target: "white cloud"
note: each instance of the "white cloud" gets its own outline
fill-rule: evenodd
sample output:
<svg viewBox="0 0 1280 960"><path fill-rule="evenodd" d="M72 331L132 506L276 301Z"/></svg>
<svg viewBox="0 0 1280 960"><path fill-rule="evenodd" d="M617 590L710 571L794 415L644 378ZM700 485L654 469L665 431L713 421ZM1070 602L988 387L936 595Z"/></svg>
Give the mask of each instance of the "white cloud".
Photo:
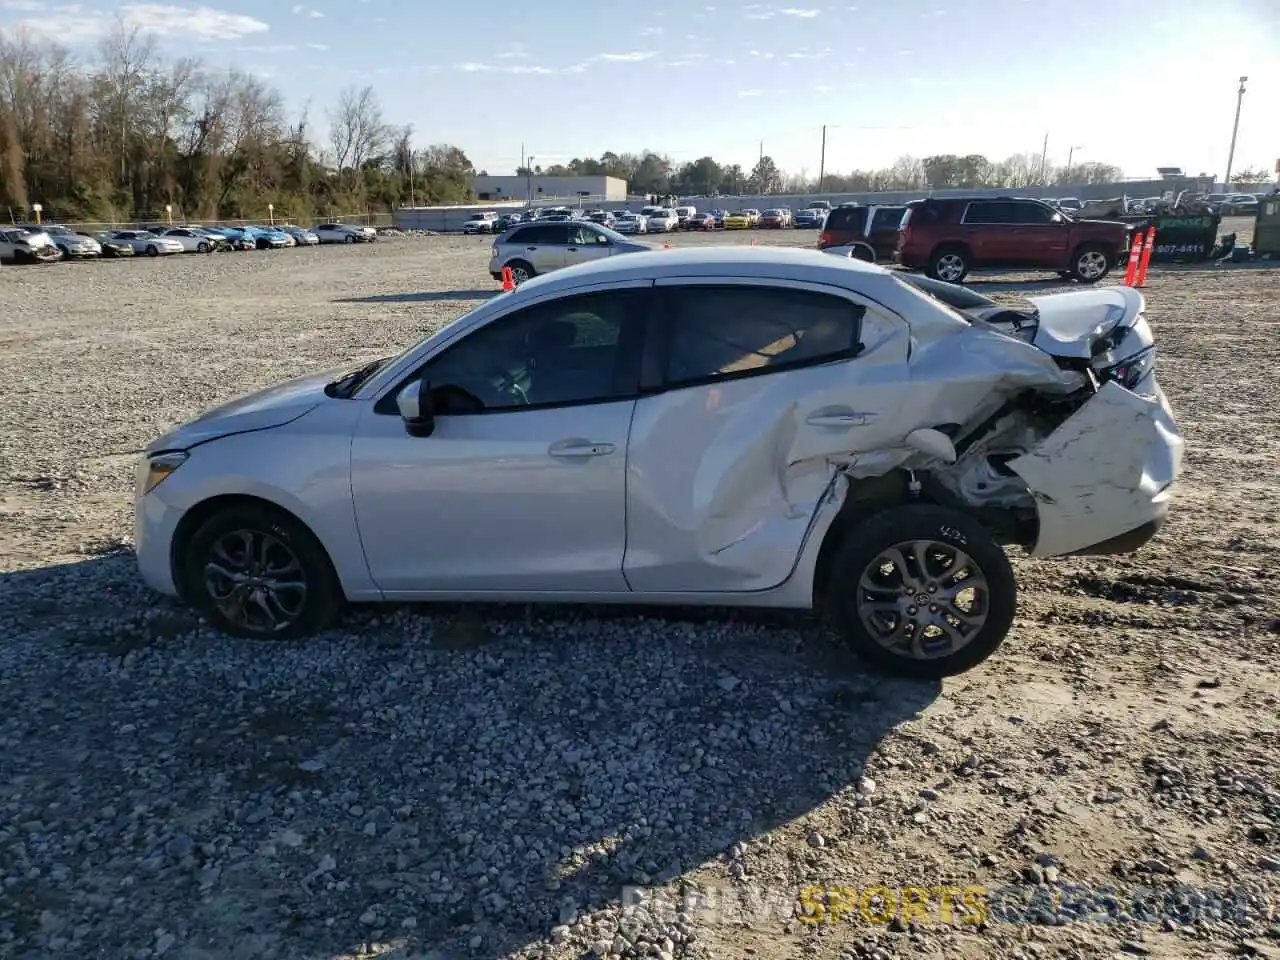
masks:
<svg viewBox="0 0 1280 960"><path fill-rule="evenodd" d="M822 59L830 55L833 51L829 48L824 48L823 50L812 52L804 50L793 52L787 55L788 59L798 60L803 59Z"/></svg>
<svg viewBox="0 0 1280 960"><path fill-rule="evenodd" d="M782 15L805 19L810 19L819 16L821 10L815 9L787 8L780 11Z"/></svg>
<svg viewBox="0 0 1280 960"><path fill-rule="evenodd" d="M560 72L553 68L529 65L508 65L490 64L475 62L467 62L457 68L463 72L474 73L497 73L523 75L548 75Z"/></svg>
<svg viewBox="0 0 1280 960"><path fill-rule="evenodd" d="M324 18L324 13L316 9L308 8L303 5L299 4L292 7L292 13L296 15L305 16L309 18L315 19Z"/></svg>
<svg viewBox="0 0 1280 960"><path fill-rule="evenodd" d="M307 46L310 49L320 51L326 51L330 49L327 44L319 43L308 43Z"/></svg>
<svg viewBox="0 0 1280 960"><path fill-rule="evenodd" d="M39 0L0 0L0 9L28 12L43 10L46 5Z"/></svg>
<svg viewBox="0 0 1280 960"><path fill-rule="evenodd" d="M636 62L648 60L657 55L652 51L633 51L624 53L607 53L599 55L596 59L607 62Z"/></svg>
<svg viewBox="0 0 1280 960"><path fill-rule="evenodd" d="M640 34L642 36L661 36L664 32L664 28L660 27L649 27L642 30Z"/></svg>
<svg viewBox="0 0 1280 960"><path fill-rule="evenodd" d="M253 17L213 9L205 6L185 7L159 3L128 3L119 8L119 16L127 27L136 27L145 33L205 41L230 40L267 32L269 28L267 24ZM114 25L114 18L101 10L89 9L80 4L65 4L45 8L40 16L19 20L10 27L53 39L65 44L73 45L95 41L108 33ZM29 0L7 0L8 3L25 3Z"/></svg>
<svg viewBox="0 0 1280 960"><path fill-rule="evenodd" d="M508 50L501 52L496 55L498 59L523 59L529 56L523 44L516 43L512 45Z"/></svg>
<svg viewBox="0 0 1280 960"><path fill-rule="evenodd" d="M293 52L297 51L298 47L294 44L263 44L261 45L249 45L239 46L234 49L240 52L259 54L279 54Z"/></svg>
<svg viewBox="0 0 1280 960"><path fill-rule="evenodd" d="M738 96L746 98L749 97L758 97L763 95L763 90L757 89L753 89L749 90L743 90L738 92Z"/></svg>

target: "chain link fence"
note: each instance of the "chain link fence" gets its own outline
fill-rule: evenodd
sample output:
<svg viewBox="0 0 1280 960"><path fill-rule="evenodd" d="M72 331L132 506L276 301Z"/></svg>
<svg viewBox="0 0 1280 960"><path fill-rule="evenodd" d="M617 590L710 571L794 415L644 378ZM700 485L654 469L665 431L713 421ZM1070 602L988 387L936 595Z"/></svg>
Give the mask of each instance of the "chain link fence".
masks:
<svg viewBox="0 0 1280 960"><path fill-rule="evenodd" d="M394 225L392 213L360 213L342 214L324 217L292 217L287 212L273 211L262 217L249 219L201 218L187 218L178 211L162 212L157 215L129 220L99 221L67 220L45 210L40 217L41 222L65 226L76 232L91 234L114 230L145 229L171 226L196 225L214 227L234 227L280 225L296 225L308 228L320 223L335 222L374 227L390 227ZM16 211L10 210L10 220L14 223L32 223L37 221L34 212L24 221Z"/></svg>

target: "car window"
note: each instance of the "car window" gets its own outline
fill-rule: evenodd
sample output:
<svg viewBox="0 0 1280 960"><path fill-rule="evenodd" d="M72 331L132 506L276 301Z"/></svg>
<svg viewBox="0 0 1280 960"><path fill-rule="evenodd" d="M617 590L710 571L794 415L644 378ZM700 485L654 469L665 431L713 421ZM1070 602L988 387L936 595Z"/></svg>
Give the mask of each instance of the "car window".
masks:
<svg viewBox="0 0 1280 960"><path fill-rule="evenodd" d="M668 326L665 374L667 385L679 385L772 371L776 369L855 356L864 308L840 297L793 289L744 285L740 286L697 286L665 288L662 312Z"/></svg>
<svg viewBox="0 0 1280 960"><path fill-rule="evenodd" d="M905 211L904 207L886 207L877 209L873 217L871 228L872 232L896 230L901 226Z"/></svg>
<svg viewBox="0 0 1280 960"><path fill-rule="evenodd" d="M583 246L602 246L609 244L609 239L602 231L583 226L574 225L569 228L569 244Z"/></svg>
<svg viewBox="0 0 1280 960"><path fill-rule="evenodd" d="M1045 205L1029 202L1015 202L1010 205L1014 208L1013 214L1015 219L1009 222L1029 224L1047 224L1053 222L1054 211Z"/></svg>
<svg viewBox="0 0 1280 960"><path fill-rule="evenodd" d="M852 230L860 233L866 216L865 210L860 208L836 208L827 215L826 222L826 228L830 231L845 231Z"/></svg>
<svg viewBox="0 0 1280 960"><path fill-rule="evenodd" d="M569 297L530 307L493 322L472 333L429 363L423 373L431 385L440 415L522 410L528 407L596 402L636 395L644 315L650 291L635 289Z"/></svg>
<svg viewBox="0 0 1280 960"><path fill-rule="evenodd" d="M1018 217L1017 204L1006 201L975 201L970 202L964 215L964 224L1004 224L1019 222Z"/></svg>

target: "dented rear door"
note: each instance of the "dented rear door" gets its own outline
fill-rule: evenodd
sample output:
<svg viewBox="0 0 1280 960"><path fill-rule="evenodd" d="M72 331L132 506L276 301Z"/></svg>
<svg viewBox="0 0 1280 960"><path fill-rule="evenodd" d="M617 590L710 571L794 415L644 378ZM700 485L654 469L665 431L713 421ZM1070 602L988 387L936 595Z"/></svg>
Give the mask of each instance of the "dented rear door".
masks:
<svg viewBox="0 0 1280 960"><path fill-rule="evenodd" d="M833 481L837 465L859 450L875 450L901 432L894 420L908 388L908 327L902 319L840 288L776 280L674 278L658 281L664 342L657 351L658 391L637 403L628 446L626 580L636 592L729 592L766 590L785 581L794 567L816 508Z"/></svg>

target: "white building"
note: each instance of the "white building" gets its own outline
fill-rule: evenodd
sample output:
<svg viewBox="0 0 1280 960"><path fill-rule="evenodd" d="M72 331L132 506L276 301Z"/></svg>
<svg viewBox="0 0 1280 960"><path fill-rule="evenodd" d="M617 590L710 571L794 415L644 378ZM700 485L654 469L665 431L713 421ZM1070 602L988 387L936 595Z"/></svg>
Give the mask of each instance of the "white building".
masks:
<svg viewBox="0 0 1280 960"><path fill-rule="evenodd" d="M476 176L472 182L472 191L479 201L534 201L554 199L568 201L576 201L581 198L596 200L627 201L627 181L605 176L553 177L535 175L528 177L514 175L509 176Z"/></svg>

